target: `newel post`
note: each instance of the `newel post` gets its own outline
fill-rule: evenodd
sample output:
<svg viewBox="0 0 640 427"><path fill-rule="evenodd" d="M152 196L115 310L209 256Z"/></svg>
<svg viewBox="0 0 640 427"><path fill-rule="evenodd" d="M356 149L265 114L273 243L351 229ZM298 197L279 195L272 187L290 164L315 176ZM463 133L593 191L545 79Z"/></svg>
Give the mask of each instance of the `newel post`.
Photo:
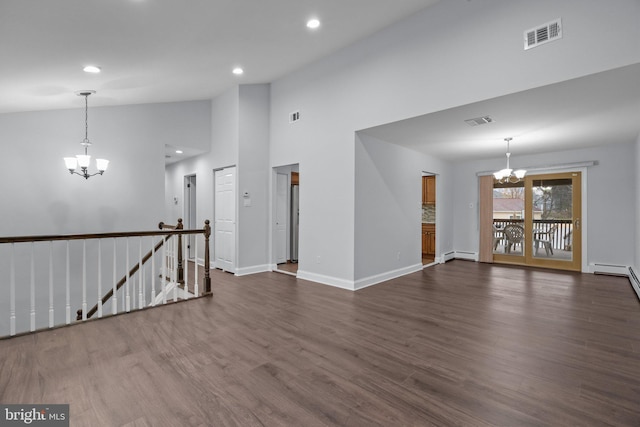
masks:
<svg viewBox="0 0 640 427"><path fill-rule="evenodd" d="M184 274L183 257L182 234L178 234L178 253L177 255L178 259L177 280L178 282L184 285ZM177 224L175 228L178 230L182 230L184 228L182 218L179 218Z"/></svg>
<svg viewBox="0 0 640 427"><path fill-rule="evenodd" d="M210 241L209 243L211 232L210 221L205 219L204 235L205 239L204 258L204 293L211 293L210 263L210 249L209 251Z"/></svg>

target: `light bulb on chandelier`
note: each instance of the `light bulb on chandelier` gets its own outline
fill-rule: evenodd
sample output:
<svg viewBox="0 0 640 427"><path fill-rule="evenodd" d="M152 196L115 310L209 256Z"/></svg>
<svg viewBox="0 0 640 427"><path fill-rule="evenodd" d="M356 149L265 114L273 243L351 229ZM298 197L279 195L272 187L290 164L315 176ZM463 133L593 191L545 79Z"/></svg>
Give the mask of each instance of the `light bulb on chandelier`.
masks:
<svg viewBox="0 0 640 427"><path fill-rule="evenodd" d="M77 92L77 96L85 96L85 137L81 144L84 148L84 154L80 154L73 157L65 157L64 160L67 168L71 174L75 174L83 177L87 179L92 176L97 175L102 175L108 168L109 161L105 159L96 159L96 164L97 172L93 173L89 173L88 169L90 165L91 156L88 153L88 148L91 144L88 138L88 96L96 92L92 90L84 90ZM75 170L80 166L81 173Z"/></svg>
<svg viewBox="0 0 640 427"><path fill-rule="evenodd" d="M522 169L516 170L511 169L509 163L511 154L509 148L509 144L512 138L504 138L507 143L507 153L506 151L507 163L506 168L496 172L493 174L496 180L500 183L516 183L520 181L526 175L526 170Z"/></svg>

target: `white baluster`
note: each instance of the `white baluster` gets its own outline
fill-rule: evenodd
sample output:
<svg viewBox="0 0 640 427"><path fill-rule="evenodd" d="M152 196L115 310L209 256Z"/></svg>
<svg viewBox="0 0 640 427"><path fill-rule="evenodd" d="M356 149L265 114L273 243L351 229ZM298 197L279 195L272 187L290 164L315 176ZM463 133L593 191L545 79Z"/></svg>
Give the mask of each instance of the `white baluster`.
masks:
<svg viewBox="0 0 640 427"><path fill-rule="evenodd" d="M141 236L139 239L139 254L138 285L138 308L141 309L143 308L143 279L142 248L143 241Z"/></svg>
<svg viewBox="0 0 640 427"><path fill-rule="evenodd" d="M198 265L197 261L198 247L198 242L199 234L196 234L194 240L194 247L195 245L194 252L194 293L197 298L199 295L198 274Z"/></svg>
<svg viewBox="0 0 640 427"><path fill-rule="evenodd" d="M35 261L34 246L34 242L31 242L31 247L30 278L30 331L35 331L36 320L35 305Z"/></svg>
<svg viewBox="0 0 640 427"><path fill-rule="evenodd" d="M129 260L129 239L127 236L126 241L126 277L125 288L126 294L125 298L126 302L125 309L126 312L129 312L131 307L130 294L130 287L129 289L130 282L130 278L129 271L130 273Z"/></svg>
<svg viewBox="0 0 640 427"><path fill-rule="evenodd" d="M85 321L87 320L87 310L86 287L86 240L83 240L83 246L82 269L82 320Z"/></svg>
<svg viewBox="0 0 640 427"><path fill-rule="evenodd" d="M155 247L154 242L152 237L151 240L151 254L152 252L151 261L151 306L155 306L156 291L155 284Z"/></svg>
<svg viewBox="0 0 640 427"><path fill-rule="evenodd" d="M161 282L162 296L163 296L162 301L163 304L166 304L166 274L167 262L166 258L167 254L166 246L168 245L168 241L165 240L165 241L162 247L162 266L161 270L162 270Z"/></svg>
<svg viewBox="0 0 640 427"><path fill-rule="evenodd" d="M187 248L189 239L189 235L185 235L185 238L183 238L183 252L182 250L183 258L183 271L184 289L186 293L186 297L189 298L188 271L188 253Z"/></svg>
<svg viewBox="0 0 640 427"><path fill-rule="evenodd" d="M65 292L66 304L65 308L66 316L66 324L70 324L71 320L71 315L70 292L70 265L69 244L69 240L66 240L66 279Z"/></svg>
<svg viewBox="0 0 640 427"><path fill-rule="evenodd" d="M172 239L173 243L172 244L173 257L172 255L173 262L172 260L173 267L172 272L172 281L174 285L173 292L173 301L176 302L177 300L177 292L178 287L177 278L177 268L178 264L177 259L177 252L178 238L174 236Z"/></svg>
<svg viewBox="0 0 640 427"><path fill-rule="evenodd" d="M98 296L98 300L97 304L98 308L98 318L101 318L103 314L102 295L102 272L101 263L102 265L101 258L102 258L101 253L101 238L98 241Z"/></svg>
<svg viewBox="0 0 640 427"><path fill-rule="evenodd" d="M51 329L54 325L54 315L53 292L53 241L50 241L49 248L49 326Z"/></svg>
<svg viewBox="0 0 640 427"><path fill-rule="evenodd" d="M117 260L116 262L117 256L117 248L116 250L117 242L115 238L113 240L113 270L112 305L112 313L113 315L117 314L117 300L118 302L117 293Z"/></svg>
<svg viewBox="0 0 640 427"><path fill-rule="evenodd" d="M15 243L11 243L11 246L10 285L10 335L13 336L16 334L16 325L15 286Z"/></svg>

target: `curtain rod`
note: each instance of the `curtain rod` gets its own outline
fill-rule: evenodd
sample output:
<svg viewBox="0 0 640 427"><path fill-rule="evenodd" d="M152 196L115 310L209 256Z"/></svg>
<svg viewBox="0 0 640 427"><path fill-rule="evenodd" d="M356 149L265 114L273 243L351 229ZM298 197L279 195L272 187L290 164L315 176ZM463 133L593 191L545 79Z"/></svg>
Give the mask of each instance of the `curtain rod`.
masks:
<svg viewBox="0 0 640 427"><path fill-rule="evenodd" d="M575 169L594 166L599 163L596 161L586 161L582 162L578 162L552 165L533 167L528 167L520 168L526 170L528 175L531 172L550 171L564 169ZM493 175L494 171L481 171L476 173L476 176L482 176Z"/></svg>

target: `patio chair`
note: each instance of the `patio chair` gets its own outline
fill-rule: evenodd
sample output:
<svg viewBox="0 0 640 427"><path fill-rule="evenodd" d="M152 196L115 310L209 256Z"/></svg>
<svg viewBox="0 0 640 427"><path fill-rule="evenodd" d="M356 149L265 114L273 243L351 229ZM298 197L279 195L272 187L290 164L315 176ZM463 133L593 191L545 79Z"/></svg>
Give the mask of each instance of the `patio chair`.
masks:
<svg viewBox="0 0 640 427"><path fill-rule="evenodd" d="M505 249L505 253L511 253L511 248L516 245L521 245L524 239L524 228L517 224L509 224L504 227L503 232L506 240Z"/></svg>
<svg viewBox="0 0 640 427"><path fill-rule="evenodd" d="M537 257L540 244L544 247L546 255L549 256L550 254L553 255L553 242L554 236L558 226L555 224L544 232L538 232L534 233L535 254Z"/></svg>

